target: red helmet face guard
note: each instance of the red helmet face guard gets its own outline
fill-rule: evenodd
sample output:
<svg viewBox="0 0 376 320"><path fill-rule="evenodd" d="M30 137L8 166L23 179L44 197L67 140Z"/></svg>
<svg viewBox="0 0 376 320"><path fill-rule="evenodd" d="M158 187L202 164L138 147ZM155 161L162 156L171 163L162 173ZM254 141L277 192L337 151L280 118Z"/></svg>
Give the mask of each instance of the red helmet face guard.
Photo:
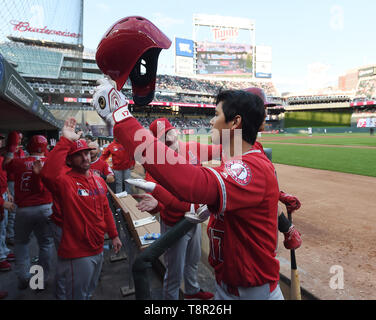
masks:
<svg viewBox="0 0 376 320"><path fill-rule="evenodd" d="M152 48L145 52L142 56L137 62L135 66L132 70L129 76L132 84L132 90L133 98L135 105L146 105L152 101L154 97L156 78L158 58L161 51L161 48Z"/></svg>
<svg viewBox="0 0 376 320"><path fill-rule="evenodd" d="M171 42L155 25L145 18L137 16L131 16L120 20L112 26L102 39L97 48L96 59L98 66L103 73L109 76L116 82L118 91L121 89L129 77L132 83L132 88L134 91L134 99L136 104L148 104L153 98L154 94L157 65L159 54L162 49L167 49L171 46ZM142 63L146 69L146 72L142 72L141 67Z"/></svg>

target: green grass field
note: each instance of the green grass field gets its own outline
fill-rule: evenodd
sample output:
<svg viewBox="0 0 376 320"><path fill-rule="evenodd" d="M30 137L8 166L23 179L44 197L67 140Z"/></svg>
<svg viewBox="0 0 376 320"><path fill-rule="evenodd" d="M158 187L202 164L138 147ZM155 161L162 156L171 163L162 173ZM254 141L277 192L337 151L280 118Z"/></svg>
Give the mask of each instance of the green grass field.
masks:
<svg viewBox="0 0 376 320"><path fill-rule="evenodd" d="M366 136L362 136L356 137L350 136L344 137L338 136L340 137L332 137L328 138L320 137L314 137L303 139L301 138L297 139L279 140L275 140L272 142L285 143L289 143L310 144L320 144L329 145L352 146L365 146L376 147L376 137Z"/></svg>
<svg viewBox="0 0 376 320"><path fill-rule="evenodd" d="M296 139L278 140L274 140L273 143L262 142L264 147L272 149L273 163L283 164L311 168L334 171L376 177L376 140L376 136L370 136L366 134L348 134L346 135L336 135L336 137L331 137L325 138L319 135L311 137ZM208 136L189 136L189 140L198 140L205 141ZM351 148L351 146L366 146L375 147L375 149L371 149ZM315 146L309 144L339 145L337 147ZM303 145L288 145L285 143L300 143ZM274 137L284 137L281 135L274 135ZM350 146L347 149L340 146ZM292 135L287 136L292 137Z"/></svg>

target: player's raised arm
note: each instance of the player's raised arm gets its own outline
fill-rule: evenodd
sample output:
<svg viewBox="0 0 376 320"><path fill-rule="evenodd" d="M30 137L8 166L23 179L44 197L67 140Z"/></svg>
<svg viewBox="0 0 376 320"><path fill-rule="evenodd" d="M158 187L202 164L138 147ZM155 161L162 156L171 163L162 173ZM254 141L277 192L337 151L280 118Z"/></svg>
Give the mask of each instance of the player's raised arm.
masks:
<svg viewBox="0 0 376 320"><path fill-rule="evenodd" d="M116 106L110 104L103 109L101 109L98 99L93 100L94 105L103 119L110 119L112 113L112 118L115 124L114 129L114 135L121 144L127 148L131 154L134 154L135 159L142 163L146 170L164 187L174 195L180 199L192 203L198 203L215 204L219 196L215 179L209 171L201 167L196 167L187 163L186 159L175 152L159 141L134 118L130 112L127 104L115 110ZM162 155L162 163L158 163L158 155ZM102 94L97 94L94 96L102 96L106 94L102 92ZM103 90L103 88L97 88L97 90Z"/></svg>

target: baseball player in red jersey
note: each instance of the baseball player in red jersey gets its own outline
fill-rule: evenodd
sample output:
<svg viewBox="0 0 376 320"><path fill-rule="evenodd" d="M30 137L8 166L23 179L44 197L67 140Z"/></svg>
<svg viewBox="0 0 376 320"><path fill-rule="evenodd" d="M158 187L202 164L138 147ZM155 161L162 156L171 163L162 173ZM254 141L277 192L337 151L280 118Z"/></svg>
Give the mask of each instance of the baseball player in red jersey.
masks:
<svg viewBox="0 0 376 320"><path fill-rule="evenodd" d="M135 162L131 154L129 154L128 150L123 146L115 139L103 152L100 158L105 161L112 155L112 168L114 172L115 180L115 189L116 193L120 193L124 191L123 184L125 184L125 191L130 194L130 186L125 180L131 178L131 170L134 168Z"/></svg>
<svg viewBox="0 0 376 320"><path fill-rule="evenodd" d="M87 144L89 145L88 146L93 149L90 152L91 160L90 169L95 173L103 178L107 183L111 183L115 182L114 173L113 171L107 162L102 160L99 156L99 146L97 142L91 142Z"/></svg>
<svg viewBox="0 0 376 320"><path fill-rule="evenodd" d="M12 203L6 201L7 197L6 198L7 188L7 179L6 172L2 168L3 157L0 155L0 271L6 270L10 270L10 265L6 258L7 254L6 254L5 250L8 249L5 242L6 232L6 227L5 223L6 221L5 217L8 213L7 207L10 210ZM3 149L3 144L5 140L5 136L0 132L0 154L2 153ZM8 295L7 291L0 290L0 299L5 299Z"/></svg>
<svg viewBox="0 0 376 320"><path fill-rule="evenodd" d="M135 157L138 161L142 161L145 168L159 183L178 198L191 203L206 203L215 220L209 232L211 251L211 261L214 268L217 282L216 299L284 299L278 284L279 276L279 263L276 257L279 189L274 166L261 151L253 147L259 130L264 120L265 113L263 100L256 95L243 91L224 91L217 96L215 117L211 121L213 143L222 145L227 160L216 168L208 168L187 164L185 159L160 142L138 123L129 110L127 102L118 108L113 104L103 103L103 97L92 100L99 115L109 124L114 124L114 135ZM131 77L133 97L143 96L141 105L145 105L153 99L158 52L172 44L163 33L149 21L140 17L129 17L114 24L102 39L98 47L96 57L97 63L102 72L116 81L118 91L123 86L127 78ZM159 164L155 163L154 156L161 152L168 159L177 158L178 162ZM240 135L239 147L235 142ZM142 73L141 62L146 71ZM96 93L104 88L99 86Z"/></svg>
<svg viewBox="0 0 376 320"><path fill-rule="evenodd" d="M26 289L31 276L29 272L30 268L29 245L31 233L33 232L37 239L39 247L39 264L43 267L44 281L44 285L48 282L51 265L51 258L53 242L49 227L49 216L51 215L52 197L49 191L44 188L41 193L32 189L31 182L32 170L34 161L38 160L43 163L46 159L44 155L48 144L47 140L44 136L36 135L31 138L27 146L27 150L30 155L24 158L18 158L14 159L11 152L7 154L4 163L4 168L9 172L13 172L15 179L15 202L17 206L15 225L15 269L18 279L19 289Z"/></svg>
<svg viewBox="0 0 376 320"><path fill-rule="evenodd" d="M57 274L65 279L65 299L83 300L90 299L96 287L102 267L103 257L104 234L107 232L112 241L116 253L121 249L121 244L107 199L107 188L104 180L90 171L90 149L85 142L75 131L76 122L74 118L67 119L62 130L63 135L49 156L41 172L41 179L57 200L59 205L59 209L62 219L62 235L58 251ZM73 169L65 174L61 173L65 162Z"/></svg>
<svg viewBox="0 0 376 320"><path fill-rule="evenodd" d="M216 299L284 299L278 284L279 278L279 263L276 258L277 236L277 218L279 191L274 166L260 150L253 147L258 131L264 119L265 112L262 99L257 96L243 91L224 91L217 96L216 116L211 120L213 143L222 145L224 151L228 151L227 160L218 168L205 168L183 163L185 159L178 157L178 162L172 166L168 161L164 164L153 164L154 154L163 151L167 158L177 156L171 149L159 142L133 118L126 104L114 111L108 106L103 109L96 105L97 112L106 120L111 112L115 123L114 134L121 143L134 152L142 142L135 140L135 134L144 136L143 143L146 150L136 152L134 156L138 158L145 154L152 154L153 156L146 159L145 168L163 186L180 199L194 203L207 203L212 216L208 232L210 243L210 262L214 268L217 284ZM234 130L242 128L242 154L234 154ZM228 139L224 138L226 131L229 135Z"/></svg>
<svg viewBox="0 0 376 320"><path fill-rule="evenodd" d="M185 299L194 299L207 300L213 298L213 294L202 290L197 280L198 265L201 255L201 225L197 224L185 235L170 248L164 254L166 269L163 286L163 299L168 300L179 300L179 290L182 279L184 278L185 287ZM187 162L195 166L201 165L201 155L203 155L206 161L215 158L220 158L221 150L221 146L206 145L202 145L196 142L185 142L179 141L177 131L166 118L159 118L152 122L149 128L153 135L187 160ZM150 193L157 201L152 209L160 211L161 221L161 233L164 234L183 218L186 212L191 211L191 203L180 201L157 183L157 181L146 171L146 181L135 180L129 179L128 182ZM148 203L151 201L150 196L145 196ZM139 206L141 209L144 201L140 201ZM145 187L150 185L152 188Z"/></svg>
<svg viewBox="0 0 376 320"><path fill-rule="evenodd" d="M11 270L11 265L8 260L13 254L7 246L6 241L6 229L8 221L8 217L9 211L15 211L16 207L12 200L9 196L9 191L7 183L7 172L3 168L3 163L4 159L3 155L7 152L8 147L3 147L5 140L5 136L0 133L0 271L7 271Z"/></svg>
<svg viewBox="0 0 376 320"><path fill-rule="evenodd" d="M12 131L9 135L9 140L17 141L17 143L13 145L16 146L14 151L12 150L14 159L15 158L22 158L26 156L24 151L22 145L23 134L17 131ZM8 212L7 238L6 241L9 245L13 245L14 243L14 230L15 216L15 212ZM7 174L8 182L8 186L11 197L13 199L15 194L14 189L14 175L10 170Z"/></svg>

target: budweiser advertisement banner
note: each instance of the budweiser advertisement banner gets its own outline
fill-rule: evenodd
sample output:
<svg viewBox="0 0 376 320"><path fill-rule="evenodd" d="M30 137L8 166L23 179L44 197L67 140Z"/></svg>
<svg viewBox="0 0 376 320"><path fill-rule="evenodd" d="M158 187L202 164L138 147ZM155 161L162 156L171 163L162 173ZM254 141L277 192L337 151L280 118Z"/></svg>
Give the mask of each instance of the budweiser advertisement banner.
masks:
<svg viewBox="0 0 376 320"><path fill-rule="evenodd" d="M66 0L62 1L44 0L0 0L1 9L0 12L0 32L1 42L10 37L71 44L82 44L82 22L83 0Z"/></svg>

